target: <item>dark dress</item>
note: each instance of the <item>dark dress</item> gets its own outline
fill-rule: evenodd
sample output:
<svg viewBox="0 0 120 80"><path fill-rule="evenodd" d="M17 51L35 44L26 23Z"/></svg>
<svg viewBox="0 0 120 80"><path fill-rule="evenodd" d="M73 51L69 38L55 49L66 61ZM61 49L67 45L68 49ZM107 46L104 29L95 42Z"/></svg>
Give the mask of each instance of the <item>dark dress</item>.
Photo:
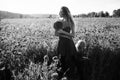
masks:
<svg viewBox="0 0 120 80"><path fill-rule="evenodd" d="M75 58L75 54L77 53L75 45L72 39L70 39L63 37L59 36L59 40L57 49L57 53L60 55L61 55L60 61L62 69L60 73L59 74L59 78L61 78L65 76L70 77L74 76L76 74L74 74L76 62ZM69 33L70 33L71 28L70 27L66 27L64 28L63 29L63 30Z"/></svg>

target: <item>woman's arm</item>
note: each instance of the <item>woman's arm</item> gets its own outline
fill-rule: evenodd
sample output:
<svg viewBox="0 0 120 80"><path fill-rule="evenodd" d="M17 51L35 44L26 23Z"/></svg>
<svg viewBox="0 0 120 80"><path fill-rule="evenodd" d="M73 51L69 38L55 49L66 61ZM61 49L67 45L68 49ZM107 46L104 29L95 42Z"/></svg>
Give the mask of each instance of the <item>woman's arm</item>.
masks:
<svg viewBox="0 0 120 80"><path fill-rule="evenodd" d="M70 34L64 31L64 32L62 32L63 30L61 31L60 29L59 31L55 31L55 36L59 36L60 37L61 36L61 37L65 37L69 39L72 39L72 37L70 36L65 35L64 32L66 33L69 34ZM62 33L61 32L62 32Z"/></svg>
<svg viewBox="0 0 120 80"><path fill-rule="evenodd" d="M71 31L71 33L73 36L74 38L75 36L75 26L74 24L71 28L72 33Z"/></svg>
<svg viewBox="0 0 120 80"><path fill-rule="evenodd" d="M60 30L56 32L60 35L65 35L69 37L74 37L72 33L69 33L61 29L62 30Z"/></svg>
<svg viewBox="0 0 120 80"><path fill-rule="evenodd" d="M55 29L55 36L59 36L58 30L57 32Z"/></svg>
<svg viewBox="0 0 120 80"><path fill-rule="evenodd" d="M71 26L71 32L69 33L61 29L58 31L56 32L59 34L63 34L69 37L74 37L75 35L75 26L73 26L75 25Z"/></svg>

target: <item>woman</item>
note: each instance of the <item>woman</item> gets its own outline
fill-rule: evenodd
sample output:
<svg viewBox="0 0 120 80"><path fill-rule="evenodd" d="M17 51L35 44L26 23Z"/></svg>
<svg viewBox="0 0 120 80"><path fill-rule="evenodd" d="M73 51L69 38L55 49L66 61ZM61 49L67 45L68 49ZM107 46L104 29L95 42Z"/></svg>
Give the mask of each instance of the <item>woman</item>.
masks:
<svg viewBox="0 0 120 80"><path fill-rule="evenodd" d="M60 73L59 74L59 79L65 76L67 76L69 78L73 77L75 74L74 74L76 62L75 57L76 51L77 53L75 45L73 41L73 39L75 35L75 26L74 22L72 18L72 16L68 8L64 6L61 8L61 9L59 14L62 19L59 21L63 24L61 29L57 30L55 30L55 35L58 36L59 36L59 40L57 48L57 52L59 56L60 54L60 60L62 69Z"/></svg>

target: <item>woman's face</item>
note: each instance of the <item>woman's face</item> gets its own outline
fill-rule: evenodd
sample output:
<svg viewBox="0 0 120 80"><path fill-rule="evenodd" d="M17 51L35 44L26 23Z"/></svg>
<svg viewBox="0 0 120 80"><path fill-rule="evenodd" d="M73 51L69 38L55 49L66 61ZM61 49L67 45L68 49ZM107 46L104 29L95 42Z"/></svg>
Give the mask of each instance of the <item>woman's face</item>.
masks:
<svg viewBox="0 0 120 80"><path fill-rule="evenodd" d="M61 16L59 17L64 17L64 13L62 9L61 8L59 15Z"/></svg>

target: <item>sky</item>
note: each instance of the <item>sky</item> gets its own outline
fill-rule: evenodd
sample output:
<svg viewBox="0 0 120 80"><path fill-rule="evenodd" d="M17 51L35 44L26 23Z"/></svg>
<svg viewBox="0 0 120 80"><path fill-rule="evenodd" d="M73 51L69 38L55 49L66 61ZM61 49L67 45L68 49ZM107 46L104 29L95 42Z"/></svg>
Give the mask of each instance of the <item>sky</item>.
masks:
<svg viewBox="0 0 120 80"><path fill-rule="evenodd" d="M13 12L17 13L28 14L59 14L60 8L63 6L67 6L69 9L72 15L73 14L80 14L84 13L86 14L90 12L94 12L107 11L111 14L112 14L113 10L118 9L120 8L120 0L0 0L0 10L5 11Z"/></svg>

